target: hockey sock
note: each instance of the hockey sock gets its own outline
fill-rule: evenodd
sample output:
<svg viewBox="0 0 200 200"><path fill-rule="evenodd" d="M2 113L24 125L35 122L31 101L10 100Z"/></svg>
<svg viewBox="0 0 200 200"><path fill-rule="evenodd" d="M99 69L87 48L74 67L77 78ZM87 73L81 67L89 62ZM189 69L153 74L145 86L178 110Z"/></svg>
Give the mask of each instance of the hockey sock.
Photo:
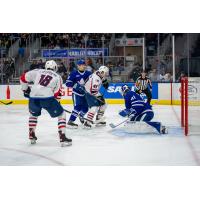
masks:
<svg viewBox="0 0 200 200"><path fill-rule="evenodd" d="M84 117L84 116L86 113L82 111L81 111L79 115L81 116L79 117Z"/></svg>
<svg viewBox="0 0 200 200"><path fill-rule="evenodd" d="M37 125L37 118L39 118L31 115L29 117L29 130L33 130L34 133Z"/></svg>
<svg viewBox="0 0 200 200"><path fill-rule="evenodd" d="M73 110L71 115L69 119L69 121L75 121L78 115L79 111L75 110Z"/></svg>
<svg viewBox="0 0 200 200"><path fill-rule="evenodd" d="M66 124L66 115L64 111L59 117L58 115L58 129L59 133L60 131L65 134Z"/></svg>
<svg viewBox="0 0 200 200"><path fill-rule="evenodd" d="M88 112L87 116L87 120L88 119L92 121L95 114L96 113L90 112Z"/></svg>

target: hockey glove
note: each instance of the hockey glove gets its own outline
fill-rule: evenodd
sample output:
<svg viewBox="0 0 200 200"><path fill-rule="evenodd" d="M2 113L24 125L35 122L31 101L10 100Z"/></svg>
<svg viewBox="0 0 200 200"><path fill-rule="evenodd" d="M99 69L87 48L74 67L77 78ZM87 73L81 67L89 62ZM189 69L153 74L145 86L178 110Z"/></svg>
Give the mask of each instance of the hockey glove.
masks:
<svg viewBox="0 0 200 200"><path fill-rule="evenodd" d="M23 90L24 96L24 97L29 98L30 96L31 88L29 87L25 90Z"/></svg>
<svg viewBox="0 0 200 200"><path fill-rule="evenodd" d="M107 79L103 80L102 83L103 87L107 90L109 86L109 84L107 80Z"/></svg>
<svg viewBox="0 0 200 200"><path fill-rule="evenodd" d="M129 109L125 109L119 112L119 114L120 116L125 117L129 115L130 114L130 110Z"/></svg>
<svg viewBox="0 0 200 200"><path fill-rule="evenodd" d="M85 90L84 86L83 86L78 83L77 83L72 87L75 89L79 92L85 92Z"/></svg>
<svg viewBox="0 0 200 200"><path fill-rule="evenodd" d="M130 110L129 116L128 116L130 120L131 121L135 121L136 114L136 110L132 108Z"/></svg>
<svg viewBox="0 0 200 200"><path fill-rule="evenodd" d="M105 100L103 96L101 95L96 97L100 104L100 106L105 105Z"/></svg>

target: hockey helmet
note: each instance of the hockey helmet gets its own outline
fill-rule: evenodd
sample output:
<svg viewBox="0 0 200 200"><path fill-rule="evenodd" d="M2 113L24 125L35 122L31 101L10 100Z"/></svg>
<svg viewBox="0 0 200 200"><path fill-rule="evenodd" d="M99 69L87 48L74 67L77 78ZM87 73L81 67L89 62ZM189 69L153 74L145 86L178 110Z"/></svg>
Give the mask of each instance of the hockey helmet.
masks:
<svg viewBox="0 0 200 200"><path fill-rule="evenodd" d="M85 65L85 60L82 59L77 61L77 65Z"/></svg>
<svg viewBox="0 0 200 200"><path fill-rule="evenodd" d="M84 59L80 59L82 60L78 60L77 63L78 70L81 72L85 71L86 66L85 61Z"/></svg>
<svg viewBox="0 0 200 200"><path fill-rule="evenodd" d="M101 74L101 75L105 76L104 77L109 75L109 68L105 66L100 66L98 70Z"/></svg>
<svg viewBox="0 0 200 200"><path fill-rule="evenodd" d="M54 70L52 71L57 72L58 68L57 64L54 60L50 60L46 62L45 65L45 69L48 70Z"/></svg>

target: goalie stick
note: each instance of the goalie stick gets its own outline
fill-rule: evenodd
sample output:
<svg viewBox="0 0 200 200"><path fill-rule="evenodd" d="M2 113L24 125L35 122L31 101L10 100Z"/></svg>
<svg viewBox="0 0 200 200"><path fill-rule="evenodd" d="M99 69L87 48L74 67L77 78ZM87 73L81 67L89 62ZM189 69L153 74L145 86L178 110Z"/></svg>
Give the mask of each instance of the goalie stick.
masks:
<svg viewBox="0 0 200 200"><path fill-rule="evenodd" d="M128 117L127 119L115 125L115 124L111 123L108 125L112 128L115 128L124 123L128 121L129 119Z"/></svg>
<svg viewBox="0 0 200 200"><path fill-rule="evenodd" d="M129 117L125 120L115 125L116 124L111 123L108 125L112 128L115 128L124 123L130 120L130 118L128 118L132 115L130 114L133 114L134 111L133 111L127 116Z"/></svg>
<svg viewBox="0 0 200 200"><path fill-rule="evenodd" d="M5 105L9 105L13 103L13 101L11 101L7 103L6 103L2 101L0 101L0 103L4 104Z"/></svg>

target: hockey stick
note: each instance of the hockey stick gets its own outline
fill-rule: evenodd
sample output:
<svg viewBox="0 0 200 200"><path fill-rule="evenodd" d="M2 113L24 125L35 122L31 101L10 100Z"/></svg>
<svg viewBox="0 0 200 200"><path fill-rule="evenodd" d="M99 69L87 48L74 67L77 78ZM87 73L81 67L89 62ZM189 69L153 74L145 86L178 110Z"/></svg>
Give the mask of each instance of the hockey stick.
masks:
<svg viewBox="0 0 200 200"><path fill-rule="evenodd" d="M83 119L93 124L97 124L95 122L86 118L82 117ZM64 111L71 114L72 112L65 109L64 110ZM77 116L80 117L80 115Z"/></svg>
<svg viewBox="0 0 200 200"><path fill-rule="evenodd" d="M115 124L111 123L108 125L112 128L115 128L124 123L128 121L129 119L129 118L125 120L115 125Z"/></svg>
<svg viewBox="0 0 200 200"><path fill-rule="evenodd" d="M13 101L11 101L7 103L0 101L0 103L4 104L5 105L9 105L13 103Z"/></svg>
<svg viewBox="0 0 200 200"><path fill-rule="evenodd" d="M129 116L128 117L127 119L115 125L112 123L111 123L108 125L112 128L115 128L124 123L130 120L130 118L129 118L131 115L131 113L132 115L134 111L133 111L127 115Z"/></svg>

